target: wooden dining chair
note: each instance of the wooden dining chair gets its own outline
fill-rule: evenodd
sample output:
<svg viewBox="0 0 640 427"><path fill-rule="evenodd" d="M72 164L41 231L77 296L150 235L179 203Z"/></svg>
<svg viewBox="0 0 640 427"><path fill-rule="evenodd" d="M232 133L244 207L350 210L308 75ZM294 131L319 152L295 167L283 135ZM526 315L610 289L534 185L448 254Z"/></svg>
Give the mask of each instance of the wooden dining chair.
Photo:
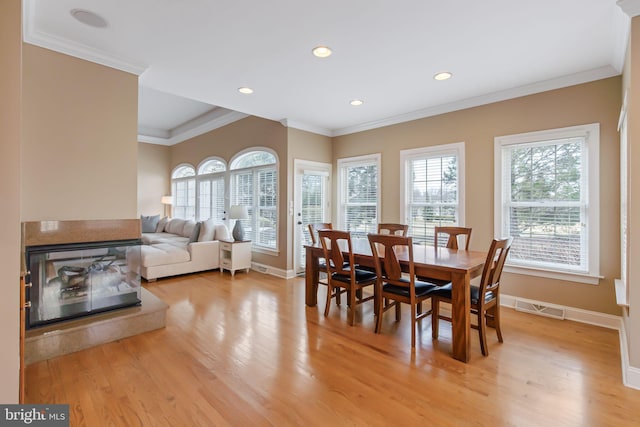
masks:
<svg viewBox="0 0 640 427"><path fill-rule="evenodd" d="M494 239L491 244L484 266L479 286L470 286L471 313L477 315L477 325L470 325L474 328L478 329L482 353L485 357L489 355L486 338L486 325L491 326L495 328L499 342L503 342L500 324L500 300L499 296L501 274L511 246L512 238L498 240ZM452 285L449 284L435 289L431 292L432 304L432 335L434 339L438 338L439 319L451 321L451 318L439 314L439 302L452 303Z"/></svg>
<svg viewBox="0 0 640 427"><path fill-rule="evenodd" d="M459 236L464 236L465 242L465 250L469 250L469 246L470 242L472 229L467 227L447 226L436 226L434 236L434 246L438 248L438 241L439 235L443 234L447 234L447 240L446 247L452 249L459 249L458 244L459 244L458 239Z"/></svg>
<svg viewBox="0 0 640 427"><path fill-rule="evenodd" d="M418 305L430 297L430 293L437 287L432 284L416 280L413 256L413 247L412 238L408 237L385 234L369 234L368 237L373 256L377 278L376 291L376 320L375 333L380 333L382 325L382 319L383 313L395 306L396 322L401 320L401 303L410 305L411 321L411 348L415 348L417 322L430 314L428 312L422 313L417 310ZM408 263L408 275L403 276L399 259L400 254Z"/></svg>
<svg viewBox="0 0 640 427"><path fill-rule="evenodd" d="M374 299L374 295L362 297L362 289L376 283L376 277L375 273L357 268L355 264L350 232L345 231L324 229L318 231L318 235L326 262L326 267L328 288L324 316L329 316L330 304L333 297L339 298L341 290L346 290L348 301L348 314L349 324L353 326L355 321L355 306ZM348 254L346 261L343 253ZM355 299L358 294L359 298Z"/></svg>
<svg viewBox="0 0 640 427"><path fill-rule="evenodd" d="M332 230L332 223L309 223L308 228L311 240L313 245L316 245L318 242L318 231L320 230L327 229ZM318 267L321 272L326 272L326 263L324 258L320 258L318 261ZM339 290L335 296L337 305L341 305L341 299L340 295L346 291L343 290ZM320 278L318 281L319 284L326 285L328 286L328 282Z"/></svg>
<svg viewBox="0 0 640 427"><path fill-rule="evenodd" d="M312 240L312 244L316 245L318 241L317 236L318 231L324 229L329 229L329 230L333 229L332 224L333 223L309 223L308 228L311 240Z"/></svg>
<svg viewBox="0 0 640 427"><path fill-rule="evenodd" d="M388 223L380 223L377 230L378 234L388 234L395 235L406 236L408 231L408 225L404 224Z"/></svg>
<svg viewBox="0 0 640 427"><path fill-rule="evenodd" d="M459 250L459 244L458 237L463 236L465 240L465 250L469 250L469 247L472 229L467 227L447 226L436 226L434 232L434 246L435 248L439 247L438 239L440 235L445 234L447 239L446 248ZM439 286L446 286L450 281L419 276L418 279L432 283ZM420 312L423 306L419 305Z"/></svg>

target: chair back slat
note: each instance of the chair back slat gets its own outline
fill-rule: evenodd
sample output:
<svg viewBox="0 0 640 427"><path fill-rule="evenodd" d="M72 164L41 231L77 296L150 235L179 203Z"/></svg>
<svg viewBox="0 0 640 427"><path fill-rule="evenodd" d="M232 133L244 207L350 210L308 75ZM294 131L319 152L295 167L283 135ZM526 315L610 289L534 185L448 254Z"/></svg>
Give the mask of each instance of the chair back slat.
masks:
<svg viewBox="0 0 640 427"><path fill-rule="evenodd" d="M415 293L413 286L415 280L414 275L413 250L412 238L389 234L369 234L368 236L376 268L376 273L379 278L390 284L410 288L411 295ZM406 253L409 266L409 271L408 280L402 280L402 268L398 256L399 253Z"/></svg>
<svg viewBox="0 0 640 427"><path fill-rule="evenodd" d="M501 275L512 243L513 238L508 238L506 239L494 239L491 244L483 270L479 292L479 304L484 304L485 298L487 292L492 292L494 296L498 296Z"/></svg>
<svg viewBox="0 0 640 427"><path fill-rule="evenodd" d="M401 236L406 237L408 230L408 225L404 224L390 223L379 223L378 226L378 234L388 234Z"/></svg>
<svg viewBox="0 0 640 427"><path fill-rule="evenodd" d="M393 245L388 245L390 246L385 246L384 264L384 268L385 276L390 280L399 280L401 277L401 273L402 273L399 261L398 260Z"/></svg>
<svg viewBox="0 0 640 427"><path fill-rule="evenodd" d="M323 250L324 258L326 259L327 271L328 274L336 273L350 276L354 274L354 270L350 268L344 268L345 260L343 250L349 254L348 265L354 265L350 233L346 231L325 229L318 230L319 239Z"/></svg>
<svg viewBox="0 0 640 427"><path fill-rule="evenodd" d="M438 245L438 236L441 234L447 234L448 236L446 247L452 249L459 249L458 238L460 236L465 236L465 250L468 250L469 248L470 241L472 229L465 227L443 226L436 226L434 232L434 246L437 247Z"/></svg>

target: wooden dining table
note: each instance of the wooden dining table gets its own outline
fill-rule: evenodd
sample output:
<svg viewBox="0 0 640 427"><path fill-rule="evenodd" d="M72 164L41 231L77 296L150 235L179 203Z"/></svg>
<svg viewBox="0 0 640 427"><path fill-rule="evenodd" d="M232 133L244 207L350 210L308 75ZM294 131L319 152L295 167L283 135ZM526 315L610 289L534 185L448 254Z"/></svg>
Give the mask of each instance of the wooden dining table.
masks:
<svg viewBox="0 0 640 427"><path fill-rule="evenodd" d="M467 363L470 358L470 331L471 327L470 300L470 283L471 279L481 274L486 258L486 252L450 249L446 248L420 245L414 245L413 250L415 272L416 276L448 280L452 282L452 356L456 359ZM319 243L315 245L306 245L305 297L307 306L313 307L317 305L317 296L319 276L319 259L323 257L323 251ZM353 237L352 246L356 263L363 266L374 267L374 261L368 239ZM408 270L408 265L406 254L397 254L401 264Z"/></svg>

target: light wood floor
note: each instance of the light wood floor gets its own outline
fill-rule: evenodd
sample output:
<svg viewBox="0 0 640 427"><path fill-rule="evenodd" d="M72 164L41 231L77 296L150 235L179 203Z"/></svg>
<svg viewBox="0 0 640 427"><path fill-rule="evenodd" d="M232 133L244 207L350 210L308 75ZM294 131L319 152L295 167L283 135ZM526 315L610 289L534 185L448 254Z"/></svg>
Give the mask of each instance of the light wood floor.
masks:
<svg viewBox="0 0 640 427"><path fill-rule="evenodd" d="M373 334L374 321L372 304L360 305L356 327L347 326L346 306L332 308L329 318L324 318L324 287L321 291L319 307L309 308L304 305L304 282L301 278L287 281L255 272L220 275L219 271L162 280L144 285L170 305L166 328L26 367L26 397L28 403L70 403L72 426L342 426L412 426L615 426L640 425L640 391L622 386L618 332L568 321L559 321L502 308L504 344L498 343L493 330L489 329L489 358L481 355L476 331L472 331L472 357L468 365L450 358L450 324L442 322L439 342L431 341L430 319L424 319L415 354L410 351L409 316L396 325L393 310L385 314L382 334Z"/></svg>

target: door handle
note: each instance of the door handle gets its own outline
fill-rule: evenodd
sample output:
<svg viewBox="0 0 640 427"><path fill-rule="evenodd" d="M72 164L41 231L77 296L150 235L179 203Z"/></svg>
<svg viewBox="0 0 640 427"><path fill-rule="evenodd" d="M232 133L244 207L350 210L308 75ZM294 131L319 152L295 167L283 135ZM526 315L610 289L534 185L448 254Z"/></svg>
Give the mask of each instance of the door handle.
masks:
<svg viewBox="0 0 640 427"><path fill-rule="evenodd" d="M298 225L302 225L302 222L300 221L297 222Z"/></svg>

